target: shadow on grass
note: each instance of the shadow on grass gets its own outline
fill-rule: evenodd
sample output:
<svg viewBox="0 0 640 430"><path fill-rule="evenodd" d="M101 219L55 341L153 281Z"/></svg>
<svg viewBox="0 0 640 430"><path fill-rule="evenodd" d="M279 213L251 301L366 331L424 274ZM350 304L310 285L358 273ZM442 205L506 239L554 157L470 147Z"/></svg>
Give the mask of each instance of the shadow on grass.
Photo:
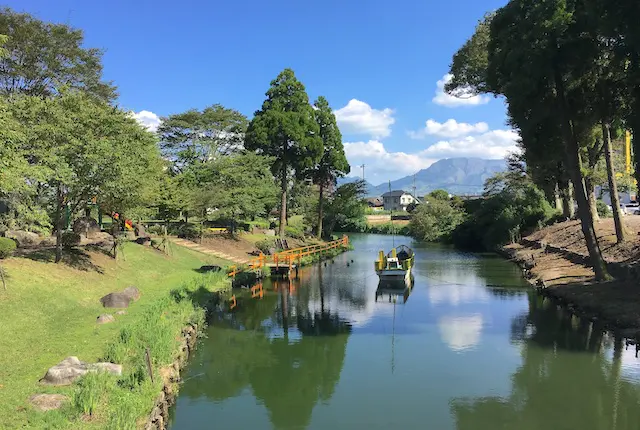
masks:
<svg viewBox="0 0 640 430"><path fill-rule="evenodd" d="M94 271L101 274L105 272L102 268L91 261L91 256L86 252L80 249L72 249L70 250L64 250L61 263L78 270L85 271ZM34 261L51 263L55 262L55 249L42 249L24 254L24 258L30 259Z"/></svg>

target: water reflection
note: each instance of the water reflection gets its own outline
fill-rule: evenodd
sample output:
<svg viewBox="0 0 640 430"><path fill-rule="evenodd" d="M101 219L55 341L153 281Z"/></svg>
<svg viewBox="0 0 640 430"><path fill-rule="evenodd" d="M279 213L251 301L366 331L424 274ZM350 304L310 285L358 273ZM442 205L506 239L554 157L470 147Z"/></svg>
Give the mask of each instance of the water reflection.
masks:
<svg viewBox="0 0 640 430"><path fill-rule="evenodd" d="M522 362L511 378L512 384L511 393L504 397L457 398L452 401L451 409L455 417L457 430L500 428L535 429L612 429L629 430L638 428L640 396L637 380L621 378L623 343L603 333L601 329L589 321L580 319L558 309L550 300L531 294L529 298L529 311L513 319L511 327L511 340L520 346ZM631 367L637 369L637 360ZM611 360L607 359L610 351Z"/></svg>
<svg viewBox="0 0 640 430"><path fill-rule="evenodd" d="M171 430L212 428L212 423L224 429L364 429L413 428L494 430L498 429L631 429L639 416L638 363L633 354L587 321L568 316L550 302L529 294L516 266L494 257L462 254L448 247L410 243L416 254L413 283L395 288L380 283L371 264L380 248L390 249L391 237L366 235L352 238L357 250L338 257L334 261L303 270L297 280L264 281L260 290L236 290L237 308L214 314L207 334L185 372Z"/></svg>

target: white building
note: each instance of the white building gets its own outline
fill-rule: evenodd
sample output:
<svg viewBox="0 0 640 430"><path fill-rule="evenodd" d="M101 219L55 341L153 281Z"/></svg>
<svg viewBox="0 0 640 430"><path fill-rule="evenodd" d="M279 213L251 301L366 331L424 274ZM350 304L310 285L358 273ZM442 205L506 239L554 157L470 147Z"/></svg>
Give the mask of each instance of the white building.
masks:
<svg viewBox="0 0 640 430"><path fill-rule="evenodd" d="M386 193L382 195L383 201L384 211L406 211L408 205L412 203L416 202L416 199L410 194L402 190L394 190Z"/></svg>

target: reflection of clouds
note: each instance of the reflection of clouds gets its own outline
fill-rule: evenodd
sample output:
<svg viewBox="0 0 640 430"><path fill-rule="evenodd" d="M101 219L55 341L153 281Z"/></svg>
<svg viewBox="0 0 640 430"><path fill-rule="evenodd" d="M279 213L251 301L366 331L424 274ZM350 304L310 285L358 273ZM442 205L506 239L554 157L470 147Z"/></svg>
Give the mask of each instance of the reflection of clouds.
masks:
<svg viewBox="0 0 640 430"><path fill-rule="evenodd" d="M455 306L461 303L476 302L489 302L490 294L484 286L480 286L476 285L443 285L429 286L428 291L429 298L432 306L442 303L448 303Z"/></svg>
<svg viewBox="0 0 640 430"><path fill-rule="evenodd" d="M438 320L438 325L442 339L446 342L451 350L456 351L464 351L477 345L480 340L483 323L482 315L478 314L468 316L464 316L460 317L448 316L443 317Z"/></svg>
<svg viewBox="0 0 640 430"><path fill-rule="evenodd" d="M348 301L342 300L336 295L327 295L324 299L324 305L325 311L329 311L333 314L337 314L341 318L349 322L354 327L364 327L371 319L374 315L391 314L394 307L385 303L375 302L375 293L371 293L363 297L363 305L358 307L354 307L352 302ZM310 312L321 312L321 302L319 298L315 298L309 301L309 308Z"/></svg>

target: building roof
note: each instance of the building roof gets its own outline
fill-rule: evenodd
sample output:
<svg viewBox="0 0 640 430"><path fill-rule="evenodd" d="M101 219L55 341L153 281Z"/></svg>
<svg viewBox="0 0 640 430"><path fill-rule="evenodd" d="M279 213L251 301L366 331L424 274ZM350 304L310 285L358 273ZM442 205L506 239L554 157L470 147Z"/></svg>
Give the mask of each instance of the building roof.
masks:
<svg viewBox="0 0 640 430"><path fill-rule="evenodd" d="M399 197L404 195L407 194L405 191L401 190L396 190L385 193L381 196L384 197Z"/></svg>
<svg viewBox="0 0 640 430"><path fill-rule="evenodd" d="M367 198L366 200L369 205L375 207L383 206L383 202L381 198L377 197L373 197L371 198Z"/></svg>

